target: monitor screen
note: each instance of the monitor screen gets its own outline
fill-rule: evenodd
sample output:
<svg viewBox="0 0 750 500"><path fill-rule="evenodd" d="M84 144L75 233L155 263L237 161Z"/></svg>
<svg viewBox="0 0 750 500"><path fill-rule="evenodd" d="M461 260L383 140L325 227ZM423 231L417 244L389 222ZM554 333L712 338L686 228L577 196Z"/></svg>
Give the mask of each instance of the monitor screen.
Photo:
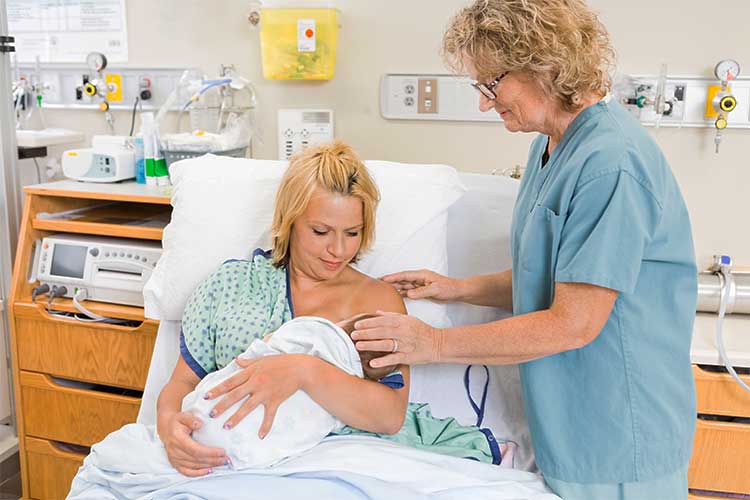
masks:
<svg viewBox="0 0 750 500"><path fill-rule="evenodd" d="M83 278L87 250L87 246L62 244L56 243L54 247L50 274L55 276L77 278Z"/></svg>

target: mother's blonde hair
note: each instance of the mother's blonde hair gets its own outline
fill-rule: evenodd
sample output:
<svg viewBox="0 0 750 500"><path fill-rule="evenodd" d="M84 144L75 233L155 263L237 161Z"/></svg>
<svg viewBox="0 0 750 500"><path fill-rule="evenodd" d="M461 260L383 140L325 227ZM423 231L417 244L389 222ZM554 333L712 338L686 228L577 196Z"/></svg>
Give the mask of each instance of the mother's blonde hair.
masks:
<svg viewBox="0 0 750 500"><path fill-rule="evenodd" d="M488 82L508 71L524 71L535 77L549 95L553 96L565 111L572 112L581 108L584 96L591 93L603 96L612 86L610 73L614 66L615 56L607 31L596 15L583 0L476 0L470 5L463 8L451 19L443 38L443 56L454 71L465 72L468 59L481 80Z"/></svg>
<svg viewBox="0 0 750 500"><path fill-rule="evenodd" d="M271 232L272 240L272 260L274 265L278 267L288 264L290 253L290 238L293 224L306 209L317 186L331 193L357 197L362 201L363 215L362 240L354 262L360 253L367 250L373 242L375 233L375 212L380 198L377 187L363 163L351 147L340 141L334 142L312 146L293 156L277 191Z"/></svg>

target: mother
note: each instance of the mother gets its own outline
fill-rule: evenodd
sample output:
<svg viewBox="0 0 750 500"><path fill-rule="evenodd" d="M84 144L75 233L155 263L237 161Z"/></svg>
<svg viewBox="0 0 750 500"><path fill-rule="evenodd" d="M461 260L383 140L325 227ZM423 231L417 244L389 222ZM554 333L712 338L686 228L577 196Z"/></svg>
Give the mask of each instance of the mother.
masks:
<svg viewBox="0 0 750 500"><path fill-rule="evenodd" d="M190 434L204 424L189 412L181 411L181 402L206 374L221 369L242 353L253 340L274 331L294 316L318 316L337 322L363 312L385 307L390 311L405 312L403 299L389 286L357 271L349 265L373 242L378 191L366 168L351 148L340 142L311 147L293 157L277 192L272 229L273 249L267 252L256 251L249 261L226 261L193 292L183 316L179 359L171 377L158 398L158 434L164 443L170 463L181 473L188 476L204 476L214 467L227 464L226 450L199 445ZM264 418L259 433L261 440L269 432L279 405L298 390L303 390L316 402L344 423L355 428L380 434L396 434L404 422L409 389L408 367L400 367L400 373L381 379L380 383L358 378L314 356L285 354L253 360L237 360L243 370L207 393L207 400L227 394L212 410L210 417L220 419L227 432L258 406L264 405ZM227 409L244 398L244 403L235 413L228 415Z"/></svg>
<svg viewBox="0 0 750 500"><path fill-rule="evenodd" d="M520 363L524 400L537 461L550 487L565 499L683 499L687 497L687 467L691 452L696 410L689 355L696 299L696 267L688 213L678 186L656 142L624 108L607 98L611 83L607 70L614 58L606 30L582 0L479 0L455 14L444 36L443 48L447 61L455 70L468 72L479 92L480 111L496 110L510 132L536 132L514 211L511 232L512 270L455 280L429 271L408 271L384 277L406 297L461 302L514 309L512 318L481 325L436 329L414 318L392 312L356 323L354 337L360 350L398 351L370 364L469 363L503 364Z"/></svg>

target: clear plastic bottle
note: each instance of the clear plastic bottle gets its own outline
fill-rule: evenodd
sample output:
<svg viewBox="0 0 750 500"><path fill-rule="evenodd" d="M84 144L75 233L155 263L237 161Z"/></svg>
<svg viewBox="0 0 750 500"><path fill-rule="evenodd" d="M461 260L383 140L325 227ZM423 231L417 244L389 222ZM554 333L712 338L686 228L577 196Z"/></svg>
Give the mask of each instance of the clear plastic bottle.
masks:
<svg viewBox="0 0 750 500"><path fill-rule="evenodd" d="M141 127L140 134L142 135L144 144L144 156L145 176L146 184L149 185L156 186L155 165L154 136L154 114L151 112L141 113Z"/></svg>
<svg viewBox="0 0 750 500"><path fill-rule="evenodd" d="M135 172L136 182L140 184L146 184L145 167L145 163L144 142L143 135L140 133L136 135L134 142L135 164Z"/></svg>

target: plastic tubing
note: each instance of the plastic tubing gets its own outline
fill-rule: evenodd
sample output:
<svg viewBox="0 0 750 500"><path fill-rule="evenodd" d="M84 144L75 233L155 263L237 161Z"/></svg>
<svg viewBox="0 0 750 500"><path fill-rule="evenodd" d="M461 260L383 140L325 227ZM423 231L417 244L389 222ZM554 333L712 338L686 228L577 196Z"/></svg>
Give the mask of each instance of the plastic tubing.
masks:
<svg viewBox="0 0 750 500"><path fill-rule="evenodd" d="M718 350L721 359L728 371L737 382L741 386L750 393L750 387L739 377L729 359L726 352L723 340L723 323L726 311L726 307L730 297L730 285L726 275L722 271L720 274L722 294L719 309L719 316L717 322L716 337Z"/></svg>

